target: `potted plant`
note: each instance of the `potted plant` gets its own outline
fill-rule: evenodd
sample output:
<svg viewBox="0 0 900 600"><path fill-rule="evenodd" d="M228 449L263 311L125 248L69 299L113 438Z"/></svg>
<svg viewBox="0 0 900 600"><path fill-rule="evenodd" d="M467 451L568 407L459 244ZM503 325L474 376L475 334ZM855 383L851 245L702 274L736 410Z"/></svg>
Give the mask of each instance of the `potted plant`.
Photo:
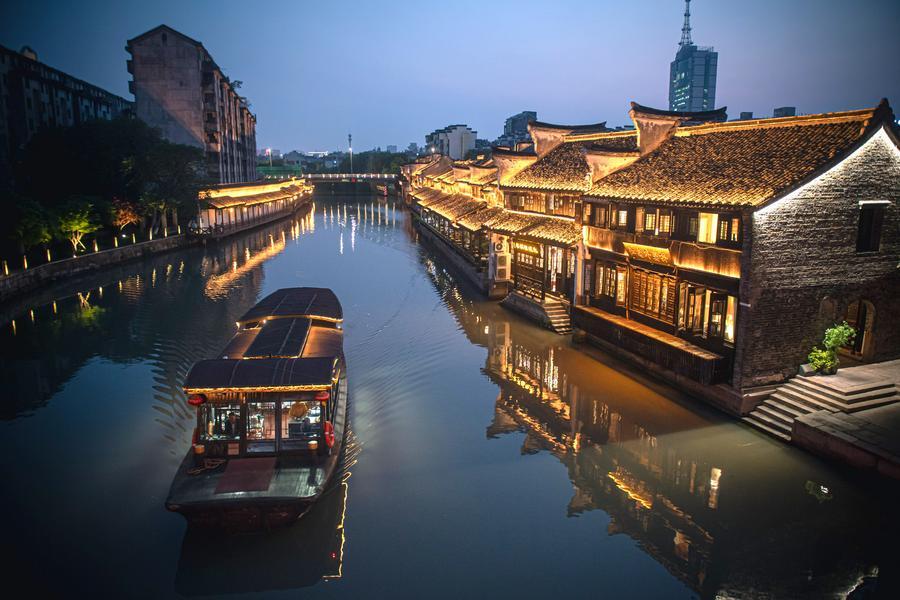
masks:
<svg viewBox="0 0 900 600"><path fill-rule="evenodd" d="M812 349L808 356L809 363L816 372L825 375L832 375L836 373L839 365L839 359L837 355L838 349L851 343L856 334L856 330L845 321L826 330L821 348L817 346Z"/></svg>

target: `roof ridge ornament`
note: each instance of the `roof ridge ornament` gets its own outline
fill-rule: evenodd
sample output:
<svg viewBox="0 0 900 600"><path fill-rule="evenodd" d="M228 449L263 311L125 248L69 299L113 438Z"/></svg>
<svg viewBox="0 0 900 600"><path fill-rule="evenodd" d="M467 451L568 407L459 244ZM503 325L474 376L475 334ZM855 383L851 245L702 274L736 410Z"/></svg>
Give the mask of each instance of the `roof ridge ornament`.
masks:
<svg viewBox="0 0 900 600"><path fill-rule="evenodd" d="M690 0L685 0L686 5L684 15L684 23L682 29L682 36L679 45L681 48L693 45L691 37L690 10Z"/></svg>

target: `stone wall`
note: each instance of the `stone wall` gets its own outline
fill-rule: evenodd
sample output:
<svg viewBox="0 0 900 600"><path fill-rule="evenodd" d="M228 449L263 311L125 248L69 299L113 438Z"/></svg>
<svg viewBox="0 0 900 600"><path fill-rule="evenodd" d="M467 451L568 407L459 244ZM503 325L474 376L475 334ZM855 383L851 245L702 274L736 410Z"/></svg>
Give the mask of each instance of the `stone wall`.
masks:
<svg viewBox="0 0 900 600"><path fill-rule="evenodd" d="M796 373L813 345L821 342L825 328L843 319L849 304L858 299L870 300L875 308L872 360L884 360L900 356L900 234L900 153L886 132L880 130L856 152L830 171L793 193L753 214L751 240L745 249L746 260L739 315L737 367L735 373L735 387L739 388L781 381ZM885 209L879 252L856 252L859 211L859 201L891 201Z"/></svg>
<svg viewBox="0 0 900 600"><path fill-rule="evenodd" d="M485 273L479 271L470 263L458 253L454 246L436 233L426 224L416 216L415 222L422 238L439 251L452 267L454 271L464 276L467 281L476 286L478 290L487 295L490 291Z"/></svg>
<svg viewBox="0 0 900 600"><path fill-rule="evenodd" d="M0 276L0 302L6 302L11 298L52 282L95 270L190 245L198 242L197 238L191 238L185 235L178 235L130 245L36 266L27 270L13 273L8 276Z"/></svg>

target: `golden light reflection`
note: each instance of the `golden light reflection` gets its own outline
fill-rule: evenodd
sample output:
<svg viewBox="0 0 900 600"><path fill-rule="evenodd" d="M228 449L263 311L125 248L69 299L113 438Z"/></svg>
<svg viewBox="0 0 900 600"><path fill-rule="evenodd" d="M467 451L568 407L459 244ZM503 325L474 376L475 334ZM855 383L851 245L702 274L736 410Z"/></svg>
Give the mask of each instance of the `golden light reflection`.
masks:
<svg viewBox="0 0 900 600"><path fill-rule="evenodd" d="M238 265L237 260L233 260L231 270L221 274L210 276L205 285L204 294L211 299L216 299L225 297L235 281L245 274L269 259L279 254L286 248L285 241L279 240L270 244L245 261L242 265ZM245 256L249 256L249 250Z"/></svg>
<svg viewBox="0 0 900 600"><path fill-rule="evenodd" d="M634 478L626 473L619 467L615 472L608 473L607 476L615 483L616 487L625 493L628 497L636 502L645 509L651 509L653 505L653 499L647 491L642 489L643 484Z"/></svg>

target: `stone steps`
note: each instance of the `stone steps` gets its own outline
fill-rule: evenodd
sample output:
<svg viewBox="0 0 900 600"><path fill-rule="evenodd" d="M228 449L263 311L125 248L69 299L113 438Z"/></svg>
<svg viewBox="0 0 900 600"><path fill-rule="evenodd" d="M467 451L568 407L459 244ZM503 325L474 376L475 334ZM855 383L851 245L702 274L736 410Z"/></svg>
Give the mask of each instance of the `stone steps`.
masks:
<svg viewBox="0 0 900 600"><path fill-rule="evenodd" d="M895 383L888 381L867 382L855 387L842 389L824 377L795 377L775 389L752 411L743 420L747 423L780 439L790 441L795 420L801 416L820 411L849 413L867 408L871 408L900 401L900 391Z"/></svg>
<svg viewBox="0 0 900 600"><path fill-rule="evenodd" d="M571 321L569 311L567 306L556 300L546 299L542 305L543 309L549 320L551 329L558 334L565 335L572 333Z"/></svg>
<svg viewBox="0 0 900 600"><path fill-rule="evenodd" d="M758 418L751 413L749 416L742 417L742 421L755 428L784 441L790 441L790 433L783 430L780 426L774 425L770 425L764 420Z"/></svg>

